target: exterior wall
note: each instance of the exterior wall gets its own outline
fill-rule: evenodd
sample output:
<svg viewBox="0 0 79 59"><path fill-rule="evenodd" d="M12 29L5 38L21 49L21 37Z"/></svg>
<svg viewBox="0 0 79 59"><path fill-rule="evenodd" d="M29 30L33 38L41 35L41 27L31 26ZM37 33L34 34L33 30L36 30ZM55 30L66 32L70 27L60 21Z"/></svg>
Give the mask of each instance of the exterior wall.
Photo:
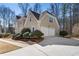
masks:
<svg viewBox="0 0 79 59"><path fill-rule="evenodd" d="M30 12L29 13L25 22L24 27L26 28L30 28L31 30L35 29L33 30L39 29L38 21L37 20L34 15ZM30 20L31 20L31 21L30 22Z"/></svg>
<svg viewBox="0 0 79 59"><path fill-rule="evenodd" d="M15 33L18 33L19 31L19 19L18 19L15 24Z"/></svg>
<svg viewBox="0 0 79 59"><path fill-rule="evenodd" d="M44 33L44 36L55 36L55 29L53 28L54 29L51 28L43 27L42 26L40 30Z"/></svg>
<svg viewBox="0 0 79 59"><path fill-rule="evenodd" d="M16 21L15 30L15 32L18 33L24 28L24 25L26 18L24 17L21 18Z"/></svg>
<svg viewBox="0 0 79 59"><path fill-rule="evenodd" d="M45 36L58 36L59 34L60 29L59 31L60 28L58 22L55 16L53 16L47 13L45 13L41 15L40 14L40 19L38 21L36 18L32 13L30 10L27 16L27 18L23 18L19 19L16 24L16 33L19 32L24 28L30 28L32 31L37 29L38 30L39 30L43 32ZM49 22L49 18L50 16L53 20L53 22ZM23 20L25 19L25 21Z"/></svg>
<svg viewBox="0 0 79 59"><path fill-rule="evenodd" d="M41 30L45 35L46 36L58 36L59 32L59 25L57 21L56 17L52 16L51 17L53 20L53 22L49 22L49 17L50 17L47 13L41 18L40 19L40 26Z"/></svg>
<svg viewBox="0 0 79 59"><path fill-rule="evenodd" d="M48 15L46 13L45 16L44 15L42 19L40 19L40 26L43 26L49 28L53 28L54 27L54 23L50 23L48 19L49 19Z"/></svg>
<svg viewBox="0 0 79 59"><path fill-rule="evenodd" d="M59 36L60 28L59 24L56 17L54 18L54 22L55 28L54 26L55 30L55 35L58 36Z"/></svg>

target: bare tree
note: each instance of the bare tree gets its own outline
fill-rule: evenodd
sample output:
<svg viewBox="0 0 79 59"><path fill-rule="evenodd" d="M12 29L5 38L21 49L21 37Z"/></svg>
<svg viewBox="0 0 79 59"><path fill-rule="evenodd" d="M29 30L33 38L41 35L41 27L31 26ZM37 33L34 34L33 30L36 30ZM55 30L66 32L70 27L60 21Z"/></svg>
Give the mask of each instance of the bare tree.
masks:
<svg viewBox="0 0 79 59"><path fill-rule="evenodd" d="M67 30L67 14L68 8L68 4L64 3L64 5L63 3L61 9L62 13L62 17L63 25L63 30Z"/></svg>
<svg viewBox="0 0 79 59"><path fill-rule="evenodd" d="M33 10L31 6L28 10Z"/></svg>
<svg viewBox="0 0 79 59"><path fill-rule="evenodd" d="M79 4L78 3L74 3L76 4L73 4L73 19L74 23L72 24L79 23Z"/></svg>
<svg viewBox="0 0 79 59"><path fill-rule="evenodd" d="M29 4L27 3L18 3L19 6L22 11L23 15L26 16Z"/></svg>
<svg viewBox="0 0 79 59"><path fill-rule="evenodd" d="M55 8L54 3L51 3L50 5L50 9L51 13L54 13L55 15Z"/></svg>
<svg viewBox="0 0 79 59"><path fill-rule="evenodd" d="M62 9L60 8L61 6L61 4L57 3L52 3L48 5L50 6L48 10L48 11L52 13L52 14L56 14L54 15L56 16L60 26L62 25L62 18L61 20L62 16L61 18Z"/></svg>
<svg viewBox="0 0 79 59"><path fill-rule="evenodd" d="M68 4L68 8L69 18L69 22L68 22L70 26L69 26L68 30L69 28L69 34L72 35L72 31L73 23L73 4L69 3L71 4Z"/></svg>
<svg viewBox="0 0 79 59"><path fill-rule="evenodd" d="M55 8L55 14L57 17L58 19L60 12L59 14L60 10L60 7L59 9L60 4L58 3L56 3L54 4Z"/></svg>
<svg viewBox="0 0 79 59"><path fill-rule="evenodd" d="M2 19L3 23L4 32L6 32L6 29L7 25L11 23L12 21L12 24L15 16L15 12L14 14L13 11L9 8L2 5L1 7L0 5L0 16L3 20Z"/></svg>
<svg viewBox="0 0 79 59"><path fill-rule="evenodd" d="M41 13L41 5L38 3L36 3L33 8L35 12Z"/></svg>

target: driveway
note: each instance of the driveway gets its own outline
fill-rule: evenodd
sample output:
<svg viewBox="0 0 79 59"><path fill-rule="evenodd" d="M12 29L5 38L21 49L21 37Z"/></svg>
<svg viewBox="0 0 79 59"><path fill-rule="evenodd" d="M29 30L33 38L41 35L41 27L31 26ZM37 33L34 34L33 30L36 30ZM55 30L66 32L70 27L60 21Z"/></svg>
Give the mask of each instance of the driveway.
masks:
<svg viewBox="0 0 79 59"><path fill-rule="evenodd" d="M70 39L59 37L45 37L43 41L38 44L28 45L30 46L24 47L24 48L13 51L0 55L3 56L78 56L79 54L79 40Z"/></svg>
<svg viewBox="0 0 79 59"><path fill-rule="evenodd" d="M79 40L71 39L59 37L53 37L49 36L51 37L45 37L43 41L38 44L42 46L53 45L64 45L75 46L79 46Z"/></svg>

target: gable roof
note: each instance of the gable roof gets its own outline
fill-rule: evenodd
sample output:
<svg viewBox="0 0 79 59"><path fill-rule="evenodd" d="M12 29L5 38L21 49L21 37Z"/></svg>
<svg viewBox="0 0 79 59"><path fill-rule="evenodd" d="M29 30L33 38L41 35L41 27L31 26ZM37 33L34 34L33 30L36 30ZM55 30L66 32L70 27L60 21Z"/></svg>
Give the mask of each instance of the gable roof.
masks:
<svg viewBox="0 0 79 59"><path fill-rule="evenodd" d="M46 12L51 15L56 17L56 15L47 11Z"/></svg>
<svg viewBox="0 0 79 59"><path fill-rule="evenodd" d="M20 19L22 17L17 15L16 18L16 19Z"/></svg>
<svg viewBox="0 0 79 59"><path fill-rule="evenodd" d="M45 13L47 13L51 15L56 17L57 16L53 13L50 13L50 12L46 10L47 11L42 12Z"/></svg>
<svg viewBox="0 0 79 59"><path fill-rule="evenodd" d="M39 19L40 14L36 12L32 11L31 11L33 14L37 19L38 21Z"/></svg>
<svg viewBox="0 0 79 59"><path fill-rule="evenodd" d="M27 18L27 16L22 16L16 15L16 19Z"/></svg>
<svg viewBox="0 0 79 59"><path fill-rule="evenodd" d="M39 18L43 17L45 14L46 14L56 17L56 15L52 13L50 13L50 12L46 10L42 12Z"/></svg>
<svg viewBox="0 0 79 59"><path fill-rule="evenodd" d="M22 23L24 24L27 16L21 16L20 18L16 20L16 23L24 22Z"/></svg>

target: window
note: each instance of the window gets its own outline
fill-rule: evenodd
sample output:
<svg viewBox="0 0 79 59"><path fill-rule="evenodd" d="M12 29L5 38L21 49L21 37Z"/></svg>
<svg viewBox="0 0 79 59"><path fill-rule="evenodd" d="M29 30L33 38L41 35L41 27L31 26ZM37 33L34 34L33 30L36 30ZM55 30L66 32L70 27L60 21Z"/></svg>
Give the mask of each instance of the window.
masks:
<svg viewBox="0 0 79 59"><path fill-rule="evenodd" d="M53 18L49 17L49 22L53 22Z"/></svg>

